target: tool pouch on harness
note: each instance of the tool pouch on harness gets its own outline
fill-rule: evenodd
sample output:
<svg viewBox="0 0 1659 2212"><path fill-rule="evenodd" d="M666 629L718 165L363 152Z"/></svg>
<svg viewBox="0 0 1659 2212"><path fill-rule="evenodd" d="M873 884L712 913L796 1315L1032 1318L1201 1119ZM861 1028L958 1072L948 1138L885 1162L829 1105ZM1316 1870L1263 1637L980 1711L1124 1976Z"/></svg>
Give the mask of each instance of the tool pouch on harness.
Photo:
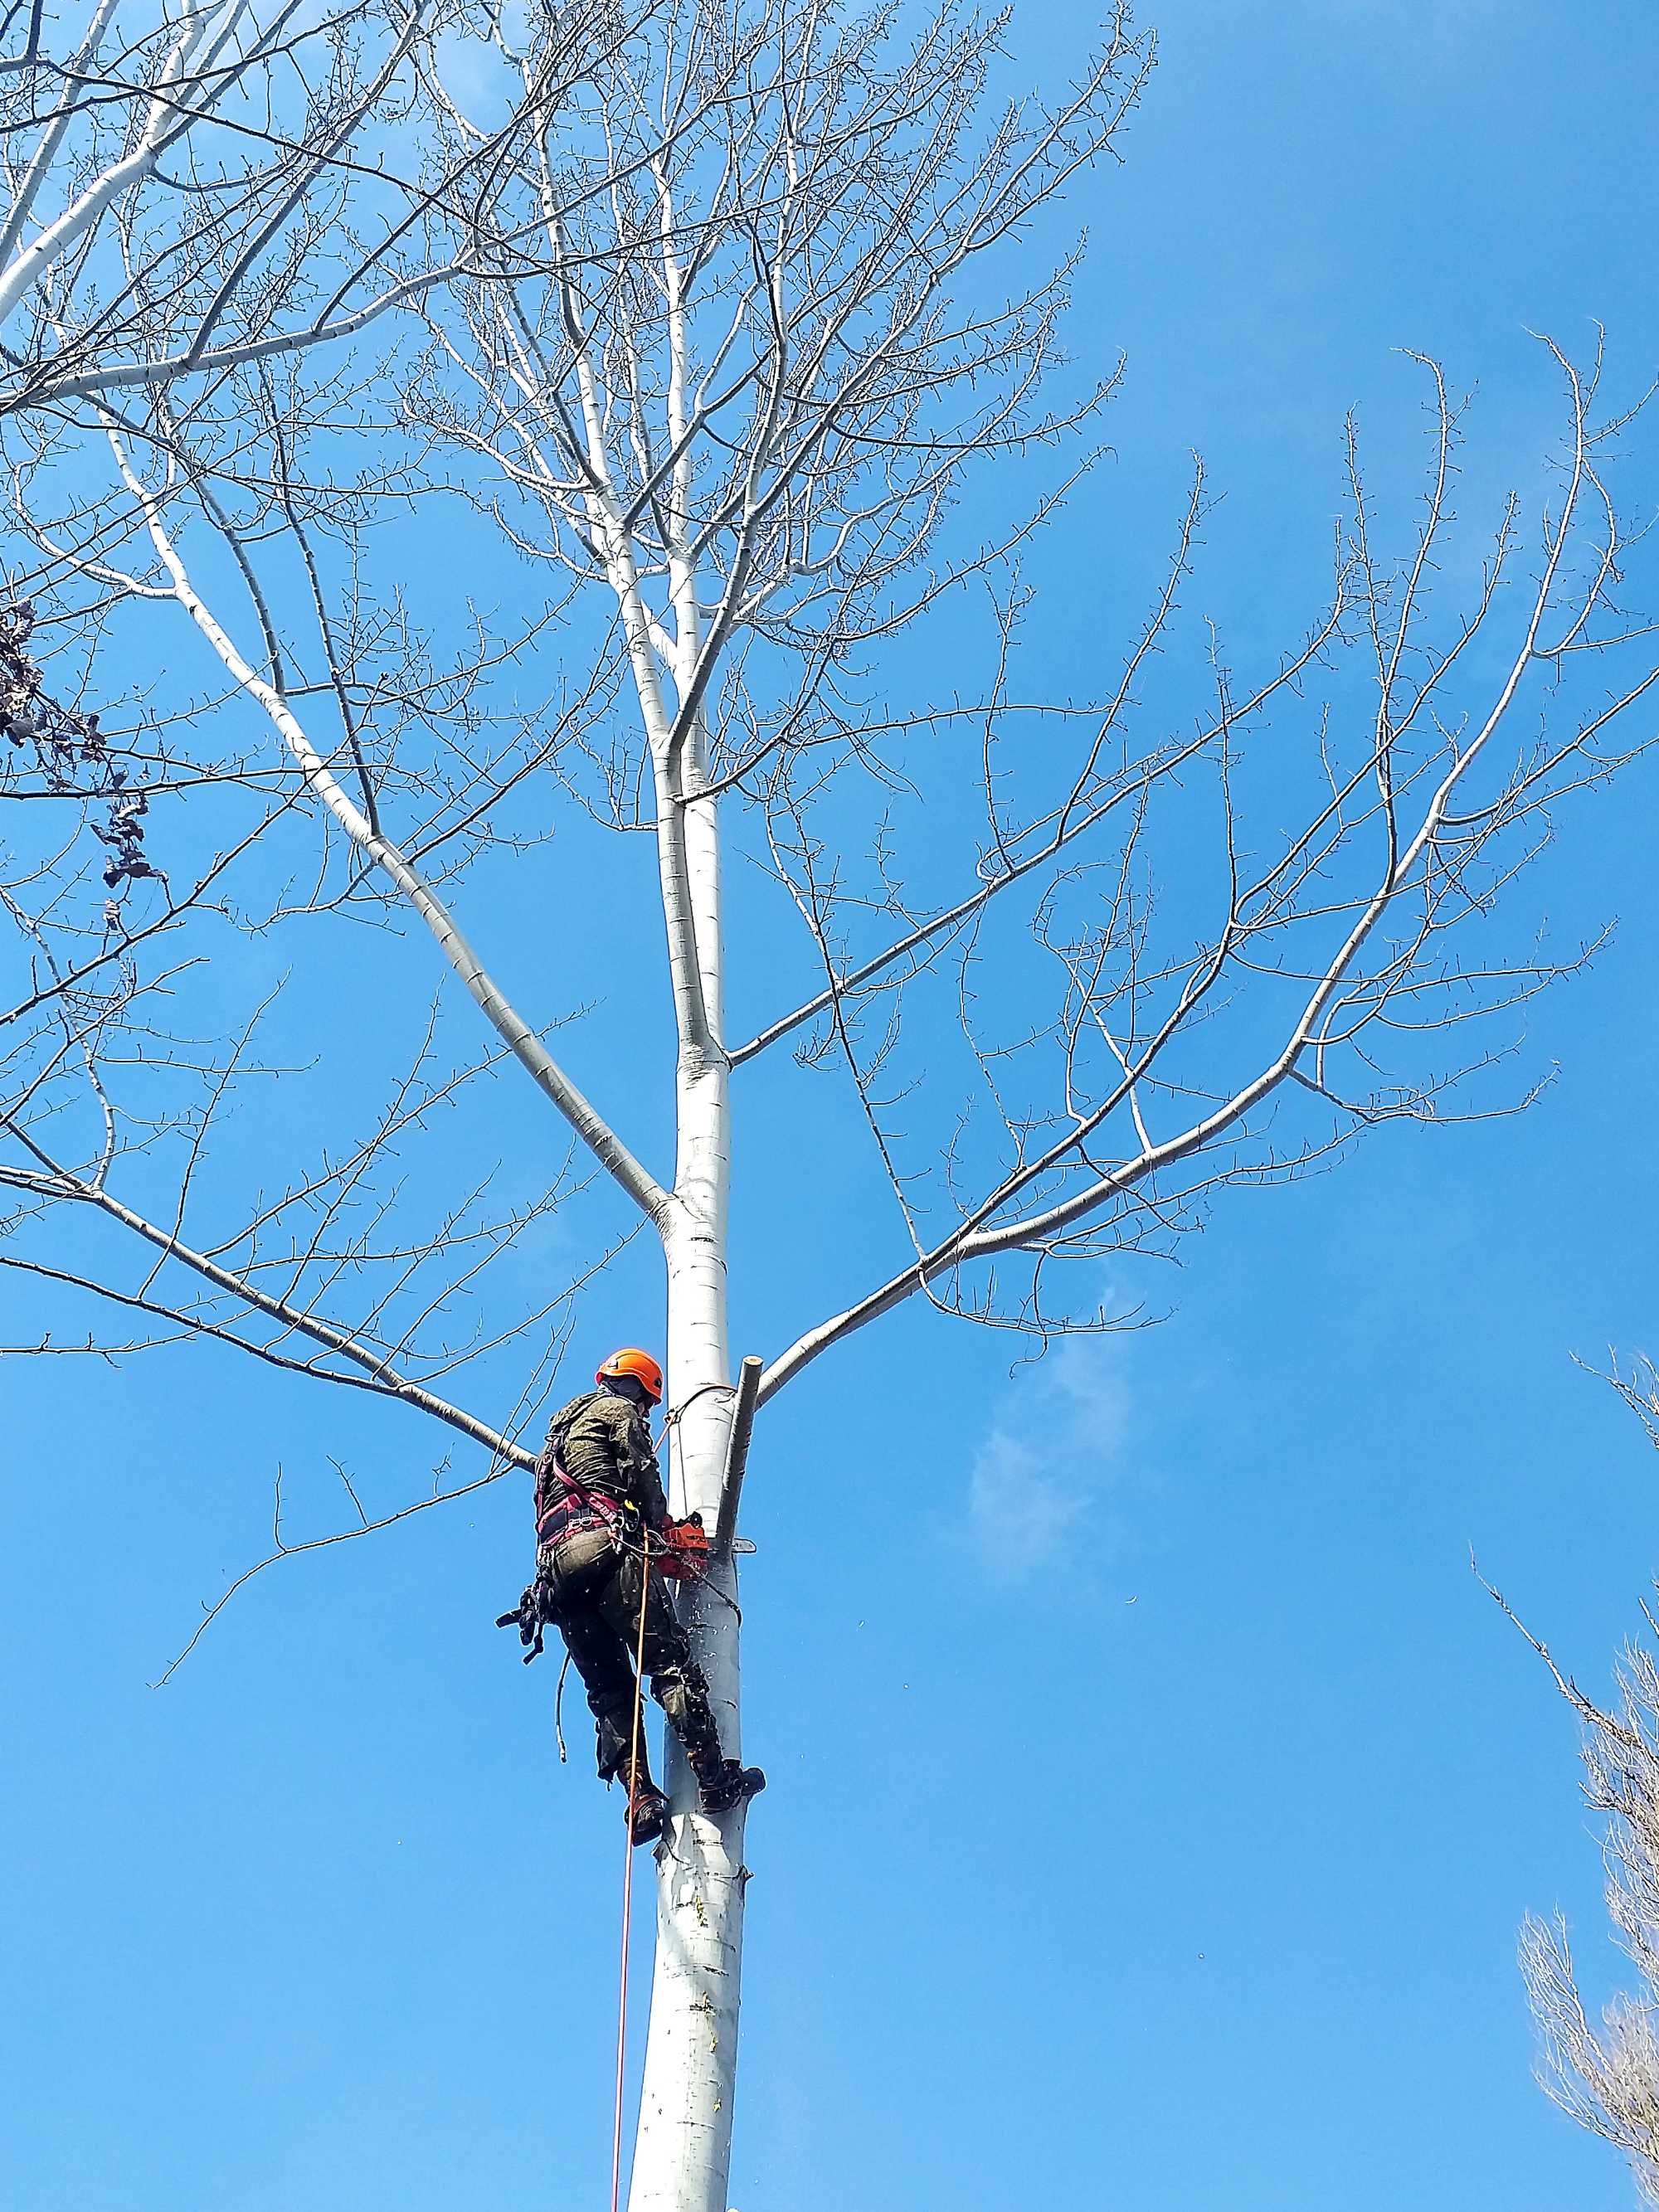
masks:
<svg viewBox="0 0 1659 2212"><path fill-rule="evenodd" d="M526 1586L516 1607L495 1618L497 1628L516 1627L524 1647L523 1663L528 1665L544 1650L544 1626L556 1622L552 1578L540 1570L531 1583Z"/></svg>

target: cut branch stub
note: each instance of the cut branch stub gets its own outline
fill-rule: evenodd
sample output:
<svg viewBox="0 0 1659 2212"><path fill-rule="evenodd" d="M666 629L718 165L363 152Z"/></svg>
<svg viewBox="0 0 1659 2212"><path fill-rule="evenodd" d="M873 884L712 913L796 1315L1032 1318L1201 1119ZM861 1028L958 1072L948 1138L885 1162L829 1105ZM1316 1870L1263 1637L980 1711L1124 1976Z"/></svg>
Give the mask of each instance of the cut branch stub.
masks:
<svg viewBox="0 0 1659 2212"><path fill-rule="evenodd" d="M762 1358L750 1355L742 1360L713 1547L717 1559L729 1555L735 1542L738 1508L763 1365Z"/></svg>

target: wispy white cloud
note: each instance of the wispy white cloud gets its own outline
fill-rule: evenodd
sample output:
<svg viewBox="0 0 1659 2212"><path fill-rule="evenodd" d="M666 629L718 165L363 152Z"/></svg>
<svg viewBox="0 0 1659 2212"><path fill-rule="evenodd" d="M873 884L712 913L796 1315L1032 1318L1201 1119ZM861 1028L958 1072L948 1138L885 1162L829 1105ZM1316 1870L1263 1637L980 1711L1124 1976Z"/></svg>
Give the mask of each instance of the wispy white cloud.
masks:
<svg viewBox="0 0 1659 2212"><path fill-rule="evenodd" d="M1128 1467L1133 1406L1127 1377L1127 1339L1066 1340L1015 1382L973 1462L968 1498L968 1526L975 1550L998 1579L1022 1580L1062 1553L1100 1514L1103 1499Z"/></svg>

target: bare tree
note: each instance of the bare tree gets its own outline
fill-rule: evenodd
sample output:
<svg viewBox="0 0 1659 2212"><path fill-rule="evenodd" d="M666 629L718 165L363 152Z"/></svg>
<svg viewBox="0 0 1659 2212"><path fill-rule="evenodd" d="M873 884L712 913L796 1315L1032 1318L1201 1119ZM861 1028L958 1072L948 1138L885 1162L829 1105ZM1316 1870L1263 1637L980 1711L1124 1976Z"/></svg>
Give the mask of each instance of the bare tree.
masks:
<svg viewBox="0 0 1659 2212"><path fill-rule="evenodd" d="M1057 351L1069 266L1033 276L1029 249L1072 179L1114 151L1152 58L1121 13L1062 101L986 108L1001 26L949 9L918 32L787 0L674 1L586 54L555 113L542 99L565 33L552 10L455 16L410 49L439 174L479 179L465 207L429 197L422 238L452 281L405 296L418 345L361 392L376 465L348 483L328 467L338 410L265 376L242 386L244 465L164 394L144 440L105 418L109 467L49 577L77 619L106 629L170 612L212 688L180 714L166 767L180 883L143 883L106 962L75 855L42 848L8 893L35 971L19 985L0 1124L14 1213L0 1263L124 1316L91 1349L197 1335L319 1379L398 1399L483 1450L479 1481L518 1466L547 1370L485 1410L505 1355L542 1316L511 1310L471 1336L452 1326L529 1218L431 1170L386 1188L391 1152L517 1066L564 1124L572 1166L535 1199L609 1208L592 1263L639 1231L657 1240L665 1274L674 1502L717 1528L715 1568L688 1615L734 1749L740 1637L730 1542L752 1413L829 1349L910 1300L1033 1338L1121 1323L1062 1261L1164 1252L1224 1188L1297 1176L1377 1124L1510 1111L1532 1087L1504 1069L1517 1006L1584 956L1540 944L1519 881L1565 799L1646 741L1636 712L1659 678L1651 627L1632 612L1609 470L1637 422L1553 347L1565 433L1540 512L1512 498L1449 587L1461 410L1429 362L1429 465L1419 502L1371 501L1352 428L1329 594L1297 639L1243 656L1188 612L1208 503L1197 471L1144 610L1061 704L1023 695L1021 549L1063 519L1116 370L1079 381ZM306 946L367 921L417 933L483 1016L482 1057L434 1065L424 1030L383 1112L265 1194L203 1189L210 1133L257 1054L255 1006L230 1047L125 1066L175 947L227 922L224 873L245 849L291 884L264 922L304 921ZM671 1027L639 1042L636 1085L671 1106L675 1158L656 1164L508 992L526 958L491 908L502 855L527 859L575 811L653 850ZM672 1771L676 1815L659 1856L659 1947L631 2199L635 2212L724 2212L733 2110L744 1879L742 1813L710 1821ZM791 1194L742 1175L733 1079L769 1058L776 1113L790 1081L837 1080L891 1221L891 1263L862 1284L835 1250L801 1269L801 1306L738 1383L726 1323L733 1193L781 1230ZM418 524L441 487L524 558L526 611L440 652L376 575L379 523ZM739 1040L727 1031L728 874L749 863L799 931L800 995ZM987 607L981 659L906 702L893 644L956 592ZM198 763L190 749L215 700L257 708L271 745Z"/></svg>
<svg viewBox="0 0 1659 2212"><path fill-rule="evenodd" d="M112 436L173 478L185 476L228 535L277 526L301 544L314 595L322 586L307 531L349 538L370 505L410 499L416 479L407 453L303 479L290 464L322 434L365 451L374 444L375 389L396 349L399 310L473 266L469 211L523 136L550 133L581 72L635 21L608 0L567 7L540 43L539 66L475 140L447 161L447 110L434 117L425 58L457 22L449 0L351 0L303 10L292 0L191 0L139 9L98 0L68 26L39 0L17 0L0 20L0 430L13 534L0 571L8 802L45 802L54 823L78 807L109 853L97 949L78 948L103 981L120 969L131 886L164 882L144 852L149 806L166 793L237 779L275 799L284 781L236 753L173 761L159 718L143 715L144 742L122 714L149 690L158 656L130 645L92 672L124 603L143 594L106 562L145 513L108 471ZM393 690L385 660L402 649L404 683L433 685L395 612L378 623L375 679ZM547 223L539 218L522 239L491 238L492 270L539 270ZM203 882L139 918L143 939L169 927L220 881L222 855ZM31 1013L57 993L35 912ZM339 646L357 665L370 652L347 621ZM350 719L342 668L328 678Z"/></svg>
<svg viewBox="0 0 1659 2212"><path fill-rule="evenodd" d="M1615 1938L1637 1970L1637 1990L1614 1996L1595 2025L1579 1990L1565 1917L1528 1917L1520 1943L1522 1969L1540 2039L1538 2078L1547 2094L1575 2121L1626 2154L1644 2203L1659 2203L1659 1655L1650 1644L1627 1644L1618 1666L1616 1701L1601 1705L1562 1672L1542 1642L1527 1636L1581 1723L1584 1802L1603 1821L1606 1900ZM1616 1369L1608 1378L1659 1447L1659 1370L1642 1358L1627 1376ZM1644 1607L1650 1629L1659 1629L1651 1612Z"/></svg>
<svg viewBox="0 0 1659 2212"><path fill-rule="evenodd" d="M524 119L507 112L451 167L436 161L418 55L455 21L447 0L340 0L313 10L289 0L181 0L135 11L118 0L94 0L83 21L66 28L40 0L13 0L0 25L14 52L0 64L0 155L6 186L0 246L0 412L51 410L58 424L77 421L73 403L190 382L193 409L209 409L235 372L354 339L469 266L465 215ZM540 127L549 127L577 73L629 21L625 9L579 5L563 11L526 100ZM459 230L454 258L434 258L434 216Z"/></svg>
<svg viewBox="0 0 1659 2212"><path fill-rule="evenodd" d="M67 32L40 2L4 18L17 51L0 66L0 151L9 188L0 250L0 416L12 525L0 622L0 798L32 833L7 842L0 905L17 935L19 991L0 1017L0 1050L37 1140L55 1125L64 1079L100 1097L105 1148L74 1189L112 1221L109 1174L117 1154L189 1128L192 1164L252 1065L248 1037L196 1050L150 1022L154 1003L177 990L178 969L156 956L187 921L256 931L317 902L264 884L247 903L248 866L313 792L306 744L274 763L229 738L242 676L156 709L153 696L171 656L155 610L189 592L138 580L119 564L134 534L149 556L153 499L131 463L190 497L257 607L271 707L282 714L290 684L251 551L278 538L297 556L320 657L314 686L338 713L344 759L374 823L362 745L380 745L382 792L401 789L392 759L410 717L467 745L493 725L476 699L507 641L473 626L437 668L395 598L371 605L354 574L368 515L407 512L422 488L418 453L376 437L404 308L472 267L470 210L521 140L550 133L575 82L638 18L604 0L561 9L520 90L451 161L447 106L434 118L428 58L457 23L452 6L358 0L319 10L235 0L147 9L132 22L109 0ZM547 1208L562 1183L486 1224L477 1191L437 1207L423 1244L331 1238L343 1215L366 1205L376 1160L489 1066L437 1067L429 1023L369 1140L307 1171L281 1200L264 1200L237 1255L238 1281L283 1276L292 1299L314 1260L330 1285L363 1268L396 1285L368 1299L374 1349L338 1327L312 1331L359 1386L442 1409L447 1402L403 1372L383 1297L427 1317L457 1286L426 1287L433 1254L462 1257L461 1284ZM101 1071L115 1059L206 1079L206 1103L131 1115L124 1138ZM522 238L490 240L492 271L544 271L545 208ZM163 854L150 842L154 809L190 793L193 818ZM147 1293L131 1306L160 1343L186 1324ZM307 1241L289 1234L297 1208L325 1223ZM455 1413L464 1432L497 1445L496 1431ZM298 457L331 451L311 476Z"/></svg>

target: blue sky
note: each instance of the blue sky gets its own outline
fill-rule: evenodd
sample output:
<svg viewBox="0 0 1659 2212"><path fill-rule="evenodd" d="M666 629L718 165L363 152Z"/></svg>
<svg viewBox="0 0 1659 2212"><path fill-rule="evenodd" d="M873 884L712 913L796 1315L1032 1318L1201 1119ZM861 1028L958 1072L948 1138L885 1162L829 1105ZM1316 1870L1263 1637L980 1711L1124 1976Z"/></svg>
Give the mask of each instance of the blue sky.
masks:
<svg viewBox="0 0 1659 2212"><path fill-rule="evenodd" d="M1565 1905L1593 1990L1615 1986L1567 1715L1468 1573L1468 1550L1585 1682L1601 1684L1659 1557L1653 1459L1631 1420L1571 1359L1654 1345L1653 766L1571 809L1535 894L1570 934L1619 921L1595 969L1531 1011L1528 1051L1561 1074L1528 1116L1436 1135L1389 1130L1339 1169L1287 1191L1231 1194L1154 1293L1166 1322L1011 1376L1006 1344L912 1313L814 1370L763 1428L749 1492L747 1745L774 1780L751 1820L745 2071L731 2202L738 2212L823 2212L854 2203L980 2212L1057 2201L1152 2212L1614 2211L1630 2184L1534 2090L1513 1942L1525 1910ZM164 1692L149 1689L210 1599L262 1548L278 1461L297 1516L332 1515L327 1453L392 1492L433 1456L413 1425L204 1357L107 1371L8 1364L1 1645L11 1690L1 2173L17 2212L431 2212L489 2202L592 2204L606 2172L618 1821L592 1778L580 1711L564 1771L551 1750L552 1666L522 1673L489 1620L523 1579L525 1500L509 1486L266 1577ZM1638 5L1169 5L1159 70L1126 151L1069 209L1091 237L1071 341L1079 359L1129 355L1109 469L1033 558L1047 674L1062 678L1133 543L1162 540L1194 445L1228 495L1209 533L1214 591L1241 653L1299 622L1338 502L1340 416L1357 404L1381 471L1408 459L1418 396L1393 348L1420 347L1478 392L1465 478L1470 512L1534 468L1557 404L1528 328L1582 348L1599 317L1626 389L1659 358L1652 121L1659 23ZM801 1264L740 1214L737 1335L770 1350L794 1318ZM1086 12L1048 6L1018 20L1010 72L1054 82L1091 28ZM573 839L538 989L562 1011L561 935L585 955L592 854ZM647 1276L623 1273L586 1310L572 1358L636 1334ZM625 1038L602 1017L570 1048L598 1085L626 1080ZM480 1143L514 1157L532 1122L505 1089ZM1009 1542L987 1501L1026 1480L1038 1509ZM929 642L943 664L975 643L965 609ZM555 1239L525 1258L525 1296L566 1254Z"/></svg>

